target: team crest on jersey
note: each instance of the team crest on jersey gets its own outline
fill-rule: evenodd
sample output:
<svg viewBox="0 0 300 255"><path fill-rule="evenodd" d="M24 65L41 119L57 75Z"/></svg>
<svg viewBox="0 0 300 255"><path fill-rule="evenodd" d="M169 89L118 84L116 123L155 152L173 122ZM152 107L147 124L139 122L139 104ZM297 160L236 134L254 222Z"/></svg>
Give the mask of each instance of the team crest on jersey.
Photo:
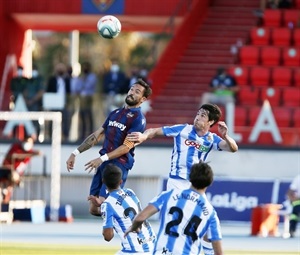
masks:
<svg viewBox="0 0 300 255"><path fill-rule="evenodd" d="M128 113L127 113L126 117L131 118L135 115L131 112L130 112Z"/></svg>
<svg viewBox="0 0 300 255"><path fill-rule="evenodd" d="M111 6L115 0L93 0L94 5L102 12L106 11Z"/></svg>
<svg viewBox="0 0 300 255"><path fill-rule="evenodd" d="M212 141L213 139L211 134L209 135L208 135L207 139L208 141Z"/></svg>

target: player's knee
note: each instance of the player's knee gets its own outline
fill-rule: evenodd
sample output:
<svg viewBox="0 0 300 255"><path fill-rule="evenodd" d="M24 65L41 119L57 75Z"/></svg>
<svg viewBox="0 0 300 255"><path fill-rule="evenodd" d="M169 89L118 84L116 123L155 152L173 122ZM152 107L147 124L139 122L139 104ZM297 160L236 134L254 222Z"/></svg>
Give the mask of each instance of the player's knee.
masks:
<svg viewBox="0 0 300 255"><path fill-rule="evenodd" d="M90 204L89 211L91 215L96 216L100 216L101 215L100 212L100 207L98 207L92 204Z"/></svg>

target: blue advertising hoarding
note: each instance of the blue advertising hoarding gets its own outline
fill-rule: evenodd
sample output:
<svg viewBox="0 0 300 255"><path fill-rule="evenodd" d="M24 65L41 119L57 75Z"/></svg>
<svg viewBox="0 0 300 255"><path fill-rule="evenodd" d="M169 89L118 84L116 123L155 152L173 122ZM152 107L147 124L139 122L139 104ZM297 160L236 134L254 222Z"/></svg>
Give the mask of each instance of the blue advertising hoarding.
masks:
<svg viewBox="0 0 300 255"><path fill-rule="evenodd" d="M289 184L288 182L280 182L273 180L268 181L262 180L257 180L253 181L245 180L222 179L216 178L211 186L207 189L206 193L208 198L216 210L221 221L238 221L247 222L251 221L252 209L258 206L271 203L282 204L286 199L286 194ZM163 185L164 191L166 188L166 180L165 178Z"/></svg>

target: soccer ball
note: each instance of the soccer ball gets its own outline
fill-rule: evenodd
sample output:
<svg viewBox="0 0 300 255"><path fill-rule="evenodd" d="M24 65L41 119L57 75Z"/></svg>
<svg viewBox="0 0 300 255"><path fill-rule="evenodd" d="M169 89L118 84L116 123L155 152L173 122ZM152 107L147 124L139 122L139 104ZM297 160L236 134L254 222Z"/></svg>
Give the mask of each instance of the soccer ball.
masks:
<svg viewBox="0 0 300 255"><path fill-rule="evenodd" d="M98 33L104 38L108 39L112 39L118 36L121 30L121 24L119 20L114 16L110 15L106 15L99 19L97 26Z"/></svg>

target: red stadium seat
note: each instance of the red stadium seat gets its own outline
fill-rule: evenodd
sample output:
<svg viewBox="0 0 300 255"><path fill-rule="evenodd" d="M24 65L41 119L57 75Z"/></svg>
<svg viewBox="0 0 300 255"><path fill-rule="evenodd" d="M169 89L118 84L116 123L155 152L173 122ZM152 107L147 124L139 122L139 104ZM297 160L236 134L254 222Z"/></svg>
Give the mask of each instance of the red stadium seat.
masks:
<svg viewBox="0 0 300 255"><path fill-rule="evenodd" d="M281 89L279 88L267 87L263 87L262 89L261 87L261 91L260 98L261 104L266 100L268 100L270 102L271 106L280 106L281 102Z"/></svg>
<svg viewBox="0 0 300 255"><path fill-rule="evenodd" d="M292 116L291 115L291 111L289 108L281 107L273 107L272 109L273 115L278 126L281 127L290 127L292 123L291 120ZM249 126L254 126L262 109L261 107L251 107L253 108L249 108Z"/></svg>
<svg viewBox="0 0 300 255"><path fill-rule="evenodd" d="M249 83L249 68L244 66L232 66L228 69L228 73L233 76L236 80L238 85L248 85Z"/></svg>
<svg viewBox="0 0 300 255"><path fill-rule="evenodd" d="M240 48L239 55L240 59L240 63L244 65L257 65L259 62L259 48L256 46L242 46L244 47Z"/></svg>
<svg viewBox="0 0 300 255"><path fill-rule="evenodd" d="M293 112L292 117L293 126L297 128L300 128L300 108L295 108Z"/></svg>
<svg viewBox="0 0 300 255"><path fill-rule="evenodd" d="M254 86L269 86L270 84L270 80L271 76L270 72L270 68L261 66L254 66L256 67L252 67L250 73L250 84Z"/></svg>
<svg viewBox="0 0 300 255"><path fill-rule="evenodd" d="M300 107L300 87L295 87L297 88L291 87L286 87L288 88L284 88L284 89L282 92L282 102L284 106L293 107Z"/></svg>
<svg viewBox="0 0 300 255"><path fill-rule="evenodd" d="M250 30L251 43L253 45L269 45L270 43L270 34L271 36L270 28L266 27L255 27Z"/></svg>
<svg viewBox="0 0 300 255"><path fill-rule="evenodd" d="M274 87L280 87L284 86L284 87L293 85L292 84L292 71L290 68L286 67L274 67L272 71L272 83Z"/></svg>
<svg viewBox="0 0 300 255"><path fill-rule="evenodd" d="M236 106L235 109L235 121L234 119L235 126L247 126L248 124L248 108L246 107L240 106Z"/></svg>
<svg viewBox="0 0 300 255"><path fill-rule="evenodd" d="M253 127L256 122L260 112L262 108L260 107L262 106L255 106L257 107L253 107L249 108L249 126L252 126Z"/></svg>
<svg viewBox="0 0 300 255"><path fill-rule="evenodd" d="M280 10L266 9L264 12L264 19L263 17L264 22L264 26L271 27L280 27L282 24L282 11Z"/></svg>
<svg viewBox="0 0 300 255"><path fill-rule="evenodd" d="M246 106L253 106L258 105L259 101L260 89L256 87L252 86L243 86L245 87L241 87L238 93L238 101L239 105Z"/></svg>
<svg viewBox="0 0 300 255"><path fill-rule="evenodd" d="M296 28L296 30L295 28L292 34L292 41L294 46L300 46L300 28Z"/></svg>
<svg viewBox="0 0 300 255"><path fill-rule="evenodd" d="M289 47L284 47L282 53L283 61L283 65L286 66L292 66L299 67L300 65L300 46L299 48Z"/></svg>
<svg viewBox="0 0 300 255"><path fill-rule="evenodd" d="M272 109L274 117L279 128L280 127L291 127L292 125L292 112L290 108L284 107L273 107Z"/></svg>
<svg viewBox="0 0 300 255"><path fill-rule="evenodd" d="M300 0L294 0L295 6L296 9L300 9Z"/></svg>
<svg viewBox="0 0 300 255"><path fill-rule="evenodd" d="M279 27L281 28L274 28L272 29L271 38L272 44L278 46L290 46L291 44L291 31L289 28L283 27Z"/></svg>
<svg viewBox="0 0 300 255"><path fill-rule="evenodd" d="M296 87L300 87L300 68L296 68L293 73L293 78L294 84Z"/></svg>
<svg viewBox="0 0 300 255"><path fill-rule="evenodd" d="M280 65L281 59L281 50L279 47L273 46L266 46L261 48L261 61L262 65L267 66L276 66Z"/></svg>
<svg viewBox="0 0 300 255"><path fill-rule="evenodd" d="M295 9L284 9L283 12L283 26L288 27L297 27L300 17L300 11Z"/></svg>

